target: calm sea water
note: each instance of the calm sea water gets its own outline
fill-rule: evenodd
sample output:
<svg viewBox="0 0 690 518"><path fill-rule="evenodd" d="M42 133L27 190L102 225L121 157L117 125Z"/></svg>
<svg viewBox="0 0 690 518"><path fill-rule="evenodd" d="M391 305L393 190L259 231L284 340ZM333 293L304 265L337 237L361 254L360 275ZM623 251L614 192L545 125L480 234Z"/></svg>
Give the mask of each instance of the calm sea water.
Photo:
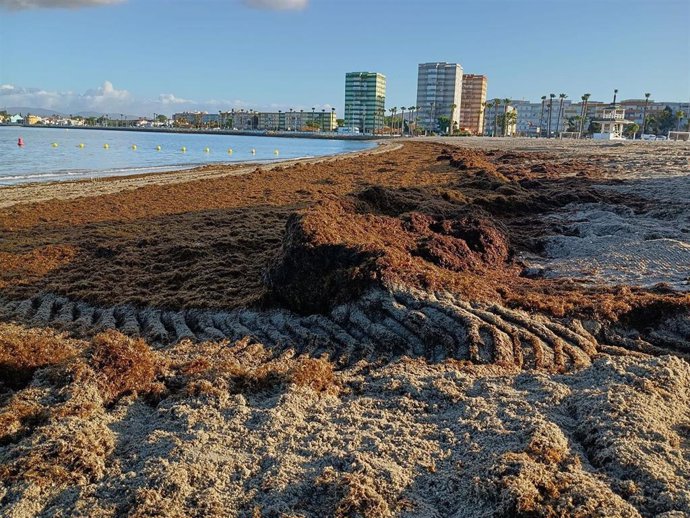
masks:
<svg viewBox="0 0 690 518"><path fill-rule="evenodd" d="M189 168L204 164L258 161L331 155L374 147L373 142L314 139L216 135L207 134L151 133L147 132L69 129L33 128L7 126L0 128L0 186L32 182L86 179L107 176L118 176ZM24 147L17 146L18 137L23 137Z"/></svg>

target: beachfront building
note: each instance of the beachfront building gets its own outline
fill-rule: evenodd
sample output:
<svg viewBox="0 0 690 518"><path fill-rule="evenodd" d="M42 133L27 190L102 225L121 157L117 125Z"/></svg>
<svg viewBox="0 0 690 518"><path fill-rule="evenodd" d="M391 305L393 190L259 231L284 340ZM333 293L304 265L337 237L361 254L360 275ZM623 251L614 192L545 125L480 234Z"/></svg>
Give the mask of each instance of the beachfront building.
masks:
<svg viewBox="0 0 690 518"><path fill-rule="evenodd" d="M258 129L269 131L317 131L332 132L337 129L337 125L335 111L323 109L319 111L313 110L266 112L258 112Z"/></svg>
<svg viewBox="0 0 690 518"><path fill-rule="evenodd" d="M266 112L260 112L252 110L234 110L210 114L206 112L185 112L173 114L173 119L178 127L218 127L243 131L325 131L330 132L335 131L337 127L336 116L334 110L311 110Z"/></svg>
<svg viewBox="0 0 690 518"><path fill-rule="evenodd" d="M459 125L461 131L466 131L475 135L481 135L483 130L484 104L486 100L487 88L487 77L483 75L471 74L463 74L462 79L462 88L460 108Z"/></svg>
<svg viewBox="0 0 690 518"><path fill-rule="evenodd" d="M500 104L496 106L492 104L484 112L484 134L488 136L513 136L519 134L517 122L520 116L520 110L517 105L511 104L507 106ZM509 121L504 134L503 121L505 115L515 113L515 118L509 117Z"/></svg>
<svg viewBox="0 0 690 518"><path fill-rule="evenodd" d="M687 122L690 118L690 103L686 102L657 102L650 100L645 104L646 99L629 99L618 102L618 104L621 108L625 108L625 118L636 123L642 127L646 108L646 117L651 118L658 117L666 108L670 109L674 117L679 113L683 114L681 120Z"/></svg>
<svg viewBox="0 0 690 518"><path fill-rule="evenodd" d="M549 115L551 115L551 130L552 136L558 136L565 132L578 133L579 129L583 106L582 102L574 102L569 99L564 99L560 122L558 115L561 99L555 98L550 108L548 97L542 107L542 103L523 100L511 101L511 106L515 107L518 113L516 132L519 136L547 136L549 124ZM647 104L646 110L647 118L658 118L666 109L670 110L676 121L675 127L683 128L690 119L690 103L685 102L655 102L650 100ZM645 99L631 99L617 102L617 107L625 110L625 119L638 124L641 129L645 110ZM583 134L587 134L592 122L599 122L603 117L603 110L610 108L610 104L599 101L589 100L587 104L587 112L584 116ZM493 106L485 112L484 129L484 135L491 135L493 131ZM498 116L504 111L502 102L498 109Z"/></svg>
<svg viewBox="0 0 690 518"><path fill-rule="evenodd" d="M384 126L386 86L386 77L382 74L375 72L350 72L346 74L344 124L352 129L357 128L363 133L377 133Z"/></svg>
<svg viewBox="0 0 690 518"><path fill-rule="evenodd" d="M190 127L217 126L220 120L220 115L216 113L209 114L208 112L202 111L195 111L191 112L182 112L173 114L173 120L177 126L186 127Z"/></svg>
<svg viewBox="0 0 690 518"><path fill-rule="evenodd" d="M550 116L550 126L552 136L557 136L564 132L574 132L578 130L582 107L582 102L575 103L568 99L563 100L561 116L559 121L560 99L556 98L550 105L548 98L542 106L542 102L532 102L524 100L517 100L511 101L510 105L516 108L517 112L516 131L517 135L530 137L547 136ZM600 116L605 103L589 100L587 110L585 118L584 129L586 133L591 120ZM484 135L492 135L494 120L492 106L486 112L484 123ZM503 113L503 103L498 106L498 116Z"/></svg>
<svg viewBox="0 0 690 518"><path fill-rule="evenodd" d="M459 127L459 110L461 106L463 70L458 63L435 62L418 64L417 102L418 114L417 124L427 131L439 131L439 117L448 117L451 130Z"/></svg>

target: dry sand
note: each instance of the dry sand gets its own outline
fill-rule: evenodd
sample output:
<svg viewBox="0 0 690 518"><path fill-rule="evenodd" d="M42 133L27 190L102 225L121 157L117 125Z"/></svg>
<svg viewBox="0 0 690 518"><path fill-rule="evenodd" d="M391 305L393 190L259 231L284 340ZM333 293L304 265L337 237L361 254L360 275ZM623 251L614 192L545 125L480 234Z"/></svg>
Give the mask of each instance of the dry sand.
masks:
<svg viewBox="0 0 690 518"><path fill-rule="evenodd" d="M680 143L605 143L503 139L423 139L352 157L264 167L247 174L239 167L87 183L9 189L0 211L0 396L0 516L229 516L266 517L367 516L664 516L690 516L690 296L687 291L689 206L687 201L690 146Z"/></svg>

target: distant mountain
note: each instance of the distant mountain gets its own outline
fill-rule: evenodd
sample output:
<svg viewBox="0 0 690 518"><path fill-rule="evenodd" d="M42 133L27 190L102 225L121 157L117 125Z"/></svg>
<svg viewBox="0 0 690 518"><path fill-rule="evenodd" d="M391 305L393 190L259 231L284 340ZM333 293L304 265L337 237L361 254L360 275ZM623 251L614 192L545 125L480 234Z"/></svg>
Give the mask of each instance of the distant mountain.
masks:
<svg viewBox="0 0 690 518"><path fill-rule="evenodd" d="M23 115L31 114L36 115L41 117L55 115L62 115L61 113L53 110L44 109L40 108L20 107L10 107L4 108L1 109L12 115L21 113Z"/></svg>
<svg viewBox="0 0 690 518"><path fill-rule="evenodd" d="M26 107L0 107L0 110L4 110L11 114L16 114L20 113L24 115L30 114L42 117L57 115L58 116L69 116L69 115L85 117L100 117L104 115L113 120L118 120L122 118L122 114L118 113L110 113L92 112L88 111L73 113L65 113L47 109ZM141 118L138 115L124 114L124 118L128 120L135 120Z"/></svg>

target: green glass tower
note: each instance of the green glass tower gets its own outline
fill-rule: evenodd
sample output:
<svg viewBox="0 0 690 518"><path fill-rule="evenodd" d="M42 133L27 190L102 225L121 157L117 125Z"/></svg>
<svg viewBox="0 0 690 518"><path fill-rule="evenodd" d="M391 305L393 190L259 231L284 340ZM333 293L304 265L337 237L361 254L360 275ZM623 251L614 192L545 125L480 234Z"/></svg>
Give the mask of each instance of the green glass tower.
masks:
<svg viewBox="0 0 690 518"><path fill-rule="evenodd" d="M360 132L370 134L377 133L384 126L386 83L386 79L384 75L376 72L351 72L346 74L344 122L346 127L358 128Z"/></svg>

